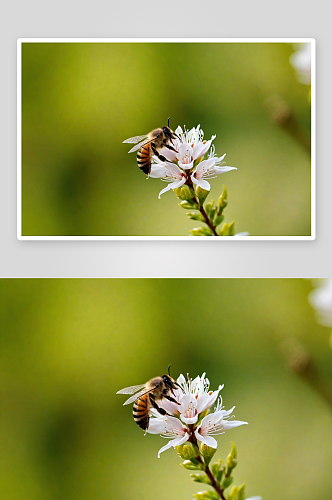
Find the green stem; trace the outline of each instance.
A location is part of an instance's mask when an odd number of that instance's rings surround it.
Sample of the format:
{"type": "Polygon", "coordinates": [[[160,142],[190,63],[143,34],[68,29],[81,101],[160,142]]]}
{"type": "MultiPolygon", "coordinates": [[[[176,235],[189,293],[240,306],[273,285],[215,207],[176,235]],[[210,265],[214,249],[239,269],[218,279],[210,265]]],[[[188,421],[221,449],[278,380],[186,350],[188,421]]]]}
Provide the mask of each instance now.
{"type": "MultiPolygon", "coordinates": [[[[219,236],[216,231],[216,227],[213,224],[213,223],[209,217],[199,199],[194,195],[192,199],[192,200],[199,208],[200,213],[201,213],[204,218],[205,222],[215,236],[219,236]]],[[[191,188],[194,192],[194,187],[191,179],[189,175],[188,174],[186,183],[190,189],[191,188]]]]}
{"type": "Polygon", "coordinates": [[[194,458],[201,464],[201,469],[204,470],[210,481],[212,486],[218,494],[222,500],[226,500],[226,499],[223,493],[223,488],[222,490],[219,484],[213,475],[208,465],[205,464],[199,452],[199,450],[197,440],[194,434],[192,434],[191,441],[195,450],[196,450],[197,454],[198,455],[194,458]]]}
{"type": "Polygon", "coordinates": [[[206,466],[200,455],[198,455],[194,458],[200,463],[202,468],[208,477],[211,483],[211,485],[215,490],[218,494],[222,500],[226,500],[225,495],[224,497],[223,491],[213,475],[211,471],[207,465],[206,466]]]}
{"type": "Polygon", "coordinates": [[[216,229],[211,220],[207,214],[203,206],[204,205],[199,204],[199,208],[200,212],[203,216],[205,220],[205,222],[211,230],[215,236],[218,236],[216,229]]]}

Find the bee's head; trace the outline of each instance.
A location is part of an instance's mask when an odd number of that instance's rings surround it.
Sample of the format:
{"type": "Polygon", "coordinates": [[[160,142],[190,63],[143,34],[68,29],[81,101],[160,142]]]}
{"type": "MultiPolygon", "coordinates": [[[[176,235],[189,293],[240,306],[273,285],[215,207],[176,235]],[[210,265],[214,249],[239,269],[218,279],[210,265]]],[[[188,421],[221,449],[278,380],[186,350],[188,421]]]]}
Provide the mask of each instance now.
{"type": "Polygon", "coordinates": [[[170,389],[173,394],[175,393],[172,391],[179,389],[177,388],[181,388],[179,384],[170,377],[170,375],[166,375],[166,374],[162,376],[163,381],[166,387],[166,388],[170,389]]]}
{"type": "Polygon", "coordinates": [[[164,126],[163,128],[163,132],[165,136],[169,139],[172,139],[174,134],[173,134],[172,130],[168,127],[164,126]]]}
{"type": "Polygon", "coordinates": [[[170,139],[171,140],[175,138],[176,138],[180,139],[177,134],[174,133],[169,126],[169,124],[170,116],[168,119],[168,124],[167,128],[166,126],[163,127],[163,131],[166,137],[170,139]]]}

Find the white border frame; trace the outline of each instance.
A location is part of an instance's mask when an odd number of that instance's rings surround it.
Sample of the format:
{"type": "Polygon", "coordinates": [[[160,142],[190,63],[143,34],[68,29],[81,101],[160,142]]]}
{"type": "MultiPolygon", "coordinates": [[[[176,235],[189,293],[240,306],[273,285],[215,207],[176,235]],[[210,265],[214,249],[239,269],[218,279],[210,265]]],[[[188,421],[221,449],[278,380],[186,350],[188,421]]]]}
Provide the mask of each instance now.
{"type": "Polygon", "coordinates": [[[17,42],[17,240],[91,240],[97,241],[114,240],[168,240],[197,241],[204,240],[213,241],[238,240],[253,241],[262,240],[266,241],[273,240],[315,240],[316,236],[316,56],[316,40],[311,38],[189,38],[19,38],[17,42]],[[21,118],[21,107],[22,103],[21,94],[22,90],[21,79],[21,47],[23,43],[311,43],[311,49],[311,236],[227,236],[223,237],[211,236],[202,236],[198,237],[192,236],[22,236],[22,168],[21,129],[22,125],[21,118]]]}

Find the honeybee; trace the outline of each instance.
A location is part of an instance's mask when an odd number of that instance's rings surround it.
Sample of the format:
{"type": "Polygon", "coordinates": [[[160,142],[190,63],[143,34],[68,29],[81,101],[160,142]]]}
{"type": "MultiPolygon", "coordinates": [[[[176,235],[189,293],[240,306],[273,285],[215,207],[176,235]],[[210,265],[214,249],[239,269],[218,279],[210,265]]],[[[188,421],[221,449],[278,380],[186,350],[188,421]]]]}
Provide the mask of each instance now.
{"type": "Polygon", "coordinates": [[[174,390],[181,388],[177,382],[170,376],[170,364],[168,370],[169,375],[165,374],[151,379],[144,384],[124,388],[118,391],[117,394],[135,394],[125,401],[124,405],[134,402],[133,409],[133,416],[136,423],[138,425],[145,431],[148,429],[150,416],[149,415],[151,409],[154,408],[162,415],[174,416],[168,414],[164,409],[158,406],[157,402],[166,399],[175,403],[179,404],[173,397],[168,394],[172,393],[174,396],[174,390]]]}
{"type": "Polygon", "coordinates": [[[152,155],[156,155],[161,161],[168,161],[164,156],[160,154],[158,150],[164,147],[173,151],[177,152],[173,146],[169,144],[174,139],[179,137],[169,128],[169,117],[168,119],[168,126],[163,126],[165,127],[155,129],[145,135],[132,137],[123,141],[123,143],[139,143],[128,152],[130,153],[138,150],[137,155],[137,162],[140,169],[149,177],[151,171],[152,155]]]}

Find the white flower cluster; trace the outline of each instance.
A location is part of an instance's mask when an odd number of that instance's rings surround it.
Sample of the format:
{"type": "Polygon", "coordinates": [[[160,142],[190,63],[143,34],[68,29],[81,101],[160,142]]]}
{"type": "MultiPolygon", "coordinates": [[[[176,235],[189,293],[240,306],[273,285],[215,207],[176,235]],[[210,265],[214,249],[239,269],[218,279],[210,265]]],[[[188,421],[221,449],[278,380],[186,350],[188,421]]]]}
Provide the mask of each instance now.
{"type": "Polygon", "coordinates": [[[327,278],[322,281],[322,285],[318,287],[310,293],[309,297],[309,301],[311,305],[316,311],[317,318],[318,322],[324,326],[332,327],[332,278],[327,278]]]}
{"type": "Polygon", "coordinates": [[[230,420],[234,407],[227,411],[222,408],[222,398],[218,397],[219,393],[223,386],[219,386],[218,390],[214,391],[209,391],[209,381],[203,373],[202,377],[197,377],[193,380],[185,377],[181,374],[177,380],[180,388],[173,392],[177,403],[165,399],[158,404],[167,411],[168,415],[162,416],[155,410],[152,410],[153,416],[150,420],[149,426],[147,432],[153,434],[159,434],[163,437],[172,439],[158,451],[158,457],[160,457],[160,453],[172,447],[181,445],[188,441],[195,443],[199,441],[212,448],[217,448],[217,441],[211,436],[223,433],[227,430],[248,423],[242,421],[230,420]],[[217,404],[213,412],[209,413],[211,407],[217,400],[217,404]]]}
{"type": "Polygon", "coordinates": [[[294,48],[295,48],[295,52],[290,56],[290,63],[296,71],[298,81],[303,84],[307,85],[311,84],[311,43],[304,43],[302,44],[296,44],[294,48]]]}
{"type": "Polygon", "coordinates": [[[204,179],[213,178],[222,173],[223,173],[237,168],[223,165],[223,160],[226,154],[221,157],[215,156],[215,149],[212,143],[216,136],[214,134],[209,141],[203,140],[204,135],[199,124],[196,128],[192,128],[190,131],[184,130],[184,132],[180,126],[174,131],[178,137],[172,141],[173,146],[176,152],[163,147],[159,152],[169,161],[161,161],[157,156],[153,156],[154,162],[151,167],[150,177],[154,178],[158,178],[169,183],[159,194],[159,199],[161,194],[171,189],[175,189],[185,184],[190,185],[196,185],[208,191],[210,190],[210,184],[204,179]],[[203,158],[208,153],[206,160],[203,158]]]}

